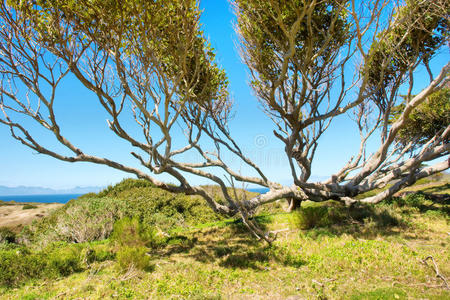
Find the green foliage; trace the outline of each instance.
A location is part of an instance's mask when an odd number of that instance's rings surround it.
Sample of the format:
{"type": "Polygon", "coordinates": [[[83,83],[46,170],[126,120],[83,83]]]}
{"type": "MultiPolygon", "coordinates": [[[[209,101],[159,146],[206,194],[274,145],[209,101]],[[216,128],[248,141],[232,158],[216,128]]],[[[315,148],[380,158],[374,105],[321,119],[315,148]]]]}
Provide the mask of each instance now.
{"type": "Polygon", "coordinates": [[[448,35],[448,12],[450,9],[448,2],[443,2],[445,6],[441,11],[440,5],[430,6],[428,1],[408,0],[405,6],[400,7],[395,16],[396,23],[378,35],[378,40],[372,44],[366,64],[362,72],[368,75],[368,89],[372,94],[371,98],[383,111],[386,107],[386,90],[393,85],[400,84],[403,79],[406,75],[408,69],[418,61],[428,62],[433,57],[448,35]]]}
{"type": "Polygon", "coordinates": [[[330,216],[328,213],[328,207],[302,207],[294,212],[293,213],[294,223],[298,228],[303,229],[309,229],[317,227],[322,227],[327,226],[331,224],[330,216]]]}
{"type": "Polygon", "coordinates": [[[53,277],[66,276],[83,270],[81,257],[80,254],[80,249],[77,247],[72,247],[63,244],[63,246],[55,249],[45,250],[42,251],[42,255],[47,254],[45,260],[46,260],[46,264],[45,277],[53,277]]]}
{"type": "Polygon", "coordinates": [[[95,245],[91,248],[94,254],[93,258],[89,260],[92,262],[93,261],[101,262],[109,260],[113,260],[115,258],[115,254],[114,252],[108,244],[98,244],[100,245],[95,245]]]}
{"type": "Polygon", "coordinates": [[[23,210],[32,209],[38,208],[37,206],[29,204],[25,204],[22,208],[23,210]]]}
{"type": "Polygon", "coordinates": [[[112,197],[123,203],[123,207],[124,217],[133,218],[137,218],[141,223],[151,225],[156,227],[163,231],[167,231],[175,227],[181,227],[215,221],[222,219],[222,217],[214,213],[205,203],[203,199],[197,196],[190,196],[179,194],[174,194],[152,186],[146,180],[126,179],[120,183],[99,193],[100,197],[112,197]]]}
{"type": "MultiPolygon", "coordinates": [[[[122,193],[132,189],[139,188],[143,188],[154,187],[154,185],[150,182],[146,180],[139,180],[128,178],[114,185],[110,185],[106,188],[101,191],[97,194],[89,194],[92,196],[96,195],[94,196],[100,197],[102,198],[107,196],[112,197],[116,197],[122,193]]],[[[83,198],[87,195],[84,195],[79,198],[83,198]]]]}
{"type": "Polygon", "coordinates": [[[381,205],[358,205],[349,208],[338,204],[330,203],[326,205],[314,205],[303,207],[293,212],[290,217],[290,223],[295,227],[301,229],[310,229],[324,227],[329,227],[335,225],[351,224],[355,223],[370,225],[378,228],[382,228],[392,226],[397,226],[402,224],[402,218],[394,210],[389,207],[381,205]]]}
{"type": "Polygon", "coordinates": [[[80,257],[77,249],[63,245],[63,247],[48,248],[36,253],[31,252],[27,248],[22,248],[11,250],[6,250],[0,251],[0,268],[3,272],[0,272],[0,285],[7,286],[16,286],[28,280],[38,278],[55,278],[61,276],[66,276],[74,272],[82,271],[80,257]]]}
{"type": "Polygon", "coordinates": [[[14,286],[30,278],[35,278],[39,276],[45,268],[46,264],[39,255],[34,255],[30,254],[28,250],[24,249],[16,250],[0,251],[0,285],[5,286],[14,286]]]}
{"type": "Polygon", "coordinates": [[[142,246],[121,246],[116,255],[117,265],[120,271],[125,272],[131,268],[135,268],[139,270],[151,271],[155,268],[151,263],[151,259],[147,252],[147,248],[142,246]]]}
{"type": "Polygon", "coordinates": [[[220,220],[223,218],[212,211],[205,203],[203,199],[197,196],[188,196],[180,194],[174,194],[152,186],[147,180],[126,179],[116,185],[109,187],[97,194],[91,193],[83,196],[78,199],[69,201],[66,205],[56,210],[46,217],[35,221],[32,225],[24,228],[19,237],[21,241],[32,243],[47,244],[53,241],[83,242],[88,241],[101,240],[109,237],[116,221],[125,218],[137,220],[139,224],[155,228],[148,231],[154,234],[159,231],[167,232],[176,227],[183,227],[220,220]]]}
{"type": "Polygon", "coordinates": [[[325,68],[331,68],[336,59],[336,55],[348,41],[350,37],[350,26],[347,16],[344,1],[304,1],[296,0],[282,1],[234,0],[235,4],[240,37],[242,42],[242,54],[245,62],[252,71],[253,80],[251,84],[257,96],[264,100],[271,110],[279,111],[283,110],[276,101],[270,97],[272,88],[282,81],[290,79],[285,83],[294,89],[293,96],[285,96],[284,101],[296,107],[295,114],[285,116],[288,122],[296,126],[302,118],[301,106],[306,105],[305,95],[300,92],[304,77],[310,74],[320,73],[322,78],[316,82],[314,78],[312,85],[319,85],[326,81],[326,76],[321,70],[325,68]],[[290,36],[295,29],[296,35],[290,36]],[[288,57],[287,61],[283,60],[288,57]]]}
{"type": "Polygon", "coordinates": [[[197,0],[159,0],[155,1],[135,0],[120,1],[116,0],[100,1],[81,0],[77,1],[56,0],[52,1],[35,1],[9,0],[8,4],[14,7],[25,23],[33,29],[29,38],[33,38],[48,49],[58,49],[50,52],[60,56],[64,55],[62,49],[73,44],[80,47],[89,43],[95,44],[99,49],[117,49],[121,54],[121,60],[127,56],[135,60],[135,66],[146,72],[151,69],[157,71],[157,76],[173,83],[176,88],[172,104],[189,102],[204,105],[218,99],[222,99],[227,96],[226,88],[228,84],[225,73],[213,62],[215,58],[213,50],[208,44],[198,26],[200,13],[197,0]]]}
{"type": "Polygon", "coordinates": [[[111,235],[111,240],[115,242],[117,248],[116,255],[117,267],[122,273],[134,268],[141,270],[150,271],[155,267],[151,264],[151,257],[147,254],[148,248],[146,247],[155,248],[166,242],[165,238],[159,236],[153,227],[143,224],[136,218],[124,218],[114,223],[114,229],[111,235]]]}
{"type": "Polygon", "coordinates": [[[3,243],[14,243],[16,240],[16,233],[14,232],[10,229],[6,227],[0,227],[0,244],[3,243]]]}
{"type": "MultiPolygon", "coordinates": [[[[396,137],[397,140],[404,144],[414,141],[418,145],[423,145],[440,131],[445,129],[450,123],[450,88],[445,88],[432,94],[413,111],[412,111],[407,120],[405,127],[401,129],[396,137]]],[[[393,108],[389,122],[394,123],[399,117],[405,106],[405,102],[393,108]]]]}
{"type": "Polygon", "coordinates": [[[129,218],[124,218],[114,223],[114,229],[111,235],[111,239],[121,246],[140,247],[144,246],[154,248],[165,242],[165,239],[158,236],[156,230],[150,226],[143,224],[136,218],[131,219],[129,218]]]}
{"type": "Polygon", "coordinates": [[[54,279],[85,270],[91,263],[114,259],[115,255],[110,245],[104,243],[78,244],[72,244],[64,242],[56,242],[48,245],[40,250],[35,250],[19,245],[7,248],[0,248],[0,280],[0,286],[10,287],[17,286],[30,280],[41,279],[54,279]]]}

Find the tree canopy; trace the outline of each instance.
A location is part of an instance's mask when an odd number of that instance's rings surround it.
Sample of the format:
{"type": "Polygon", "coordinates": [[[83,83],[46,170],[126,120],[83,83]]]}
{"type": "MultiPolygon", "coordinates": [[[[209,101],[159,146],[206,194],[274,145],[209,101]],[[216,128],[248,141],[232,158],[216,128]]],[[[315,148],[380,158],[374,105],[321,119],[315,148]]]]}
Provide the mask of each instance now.
{"type": "Polygon", "coordinates": [[[440,159],[430,167],[422,163],[447,156],[449,152],[448,98],[449,62],[441,66],[436,58],[442,51],[448,53],[449,2],[444,0],[429,1],[411,0],[401,3],[396,1],[236,0],[232,2],[237,19],[236,27],[242,59],[248,68],[255,96],[276,128],[273,133],[282,142],[294,185],[286,186],[272,180],[246,153],[229,128],[233,107],[225,71],[215,62],[215,54],[201,30],[199,2],[195,0],[106,0],[63,1],[59,0],[8,0],[0,5],[0,23],[1,123],[9,127],[14,138],[35,151],[68,162],[89,162],[104,165],[133,174],[169,191],[202,196],[214,211],[230,215],[240,213],[245,224],[259,235],[265,237],[248,219],[249,212],[260,205],[280,199],[323,201],[332,199],[350,204],[358,201],[376,203],[421,178],[449,168],[449,161],[440,159]],[[109,129],[136,149],[131,154],[142,166],[137,168],[109,158],[89,154],[71,142],[62,130],[54,106],[61,83],[72,75],[95,95],[109,117],[109,129]],[[350,115],[361,138],[359,149],[340,170],[322,182],[310,182],[311,168],[322,136],[337,116],[350,115]],[[250,199],[241,199],[230,190],[237,181],[269,188],[269,192],[250,199]],[[42,144],[27,126],[26,119],[33,119],[44,130],[49,132],[67,151],[42,144]],[[206,190],[189,182],[189,176],[203,177],[220,186],[226,202],[219,202],[206,190]],[[242,174],[224,161],[225,153],[233,156],[252,170],[250,174],[242,174]],[[184,145],[172,141],[176,122],[184,128],[184,145]],[[377,195],[358,200],[355,196],[394,183],[377,195]],[[154,174],[169,173],[178,183],[174,185],[159,181],[154,174]],[[379,147],[372,153],[366,152],[369,139],[378,141],[379,147]],[[198,161],[181,161],[183,153],[196,153],[198,161]],[[135,122],[139,132],[127,128],[125,124],[131,120],[135,122]],[[415,143],[406,143],[413,136],[415,143]],[[131,115],[125,108],[132,106],[131,115]]]}

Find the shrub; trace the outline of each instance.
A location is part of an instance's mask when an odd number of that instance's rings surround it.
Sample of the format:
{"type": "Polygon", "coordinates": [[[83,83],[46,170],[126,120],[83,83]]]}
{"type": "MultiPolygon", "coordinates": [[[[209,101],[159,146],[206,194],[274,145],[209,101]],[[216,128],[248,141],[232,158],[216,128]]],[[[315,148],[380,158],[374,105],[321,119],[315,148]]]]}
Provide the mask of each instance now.
{"type": "Polygon", "coordinates": [[[48,217],[35,221],[32,225],[25,228],[20,235],[20,240],[26,243],[37,243],[46,245],[54,241],[63,241],[79,243],[105,239],[111,234],[115,221],[123,216],[124,207],[123,202],[110,198],[82,198],[84,199],[73,200],[69,201],[66,205],[52,212],[48,217]]]}
{"type": "Polygon", "coordinates": [[[73,201],[66,209],[64,214],[60,215],[54,228],[56,232],[66,240],[77,243],[105,239],[111,234],[114,222],[122,216],[122,203],[109,198],[91,198],[89,199],[82,199],[73,201]]]}
{"type": "Polygon", "coordinates": [[[211,210],[200,197],[177,194],[170,193],[161,189],[150,187],[143,188],[133,188],[117,193],[115,197],[122,200],[125,204],[125,216],[132,218],[136,216],[142,223],[152,225],[166,232],[176,227],[184,227],[197,224],[221,220],[222,218],[211,210]]]}
{"type": "Polygon", "coordinates": [[[88,241],[101,240],[109,237],[113,229],[114,222],[122,218],[137,218],[141,224],[146,224],[161,231],[167,232],[176,227],[181,227],[216,221],[223,218],[212,211],[200,197],[174,194],[155,187],[150,183],[144,180],[127,179],[114,186],[111,186],[97,194],[91,193],[70,201],[64,206],[56,210],[48,216],[36,221],[30,226],[25,227],[20,236],[20,241],[27,243],[36,243],[45,245],[55,241],[83,242],[88,241]]]}
{"type": "Polygon", "coordinates": [[[0,227],[0,243],[15,243],[16,239],[16,234],[10,229],[6,227],[0,227]]]}
{"type": "Polygon", "coordinates": [[[32,209],[38,208],[37,206],[29,204],[25,204],[22,208],[23,210],[32,209]]]}
{"type": "Polygon", "coordinates": [[[114,253],[109,245],[96,245],[91,249],[93,249],[94,255],[95,256],[94,259],[96,261],[101,262],[114,259],[115,257],[115,253],[114,253]]]}
{"type": "Polygon", "coordinates": [[[61,248],[50,250],[49,249],[35,253],[30,252],[26,247],[13,250],[8,250],[0,251],[0,281],[0,285],[9,287],[16,286],[28,280],[39,278],[53,278],[61,276],[66,276],[74,272],[82,271],[80,258],[74,249],[68,248],[61,248]]]}
{"type": "Polygon", "coordinates": [[[423,206],[426,202],[428,199],[425,194],[424,194],[420,192],[416,193],[410,194],[405,197],[405,202],[407,206],[415,207],[419,208],[423,206]]]}
{"type": "Polygon", "coordinates": [[[140,246],[122,246],[119,250],[116,255],[117,265],[120,271],[125,272],[131,268],[135,268],[139,270],[152,271],[155,267],[151,264],[151,260],[149,255],[147,255],[147,248],[140,246]]]}
{"type": "Polygon", "coordinates": [[[129,218],[123,218],[115,223],[113,232],[111,235],[111,239],[121,246],[137,246],[135,247],[145,246],[153,248],[157,247],[164,242],[164,238],[158,237],[157,233],[155,229],[148,225],[143,224],[136,218],[131,219],[129,218]]]}
{"type": "Polygon", "coordinates": [[[293,212],[292,222],[294,223],[294,226],[300,229],[309,229],[317,227],[321,227],[330,225],[331,223],[328,212],[328,208],[325,206],[314,206],[312,207],[303,207],[293,212]]]}
{"type": "Polygon", "coordinates": [[[154,187],[154,185],[150,182],[146,180],[139,179],[135,179],[127,178],[118,183],[114,185],[110,185],[106,188],[98,193],[96,197],[112,197],[117,196],[122,192],[135,188],[141,188],[154,187]]]}
{"type": "Polygon", "coordinates": [[[53,277],[66,276],[83,270],[81,257],[80,250],[73,247],[67,247],[56,249],[48,254],[46,270],[45,272],[46,277],[53,277]]]}
{"type": "Polygon", "coordinates": [[[32,252],[31,250],[22,246],[18,246],[12,249],[0,249],[0,286],[12,287],[17,286],[29,280],[42,278],[49,279],[57,278],[63,276],[67,276],[73,273],[83,271],[85,267],[85,263],[86,257],[93,261],[98,259],[97,252],[94,251],[95,255],[87,255],[86,249],[82,249],[87,245],[71,244],[61,242],[51,244],[39,251],[32,252]]]}
{"type": "Polygon", "coordinates": [[[447,221],[450,221],[450,217],[448,213],[448,212],[441,210],[427,210],[425,213],[426,216],[432,219],[438,219],[440,218],[447,219],[447,221]]]}
{"type": "Polygon", "coordinates": [[[16,286],[17,285],[28,279],[39,277],[42,273],[46,266],[46,263],[40,255],[34,255],[22,247],[21,249],[0,251],[0,285],[8,287],[16,286]]]}
{"type": "Polygon", "coordinates": [[[293,212],[290,216],[290,221],[293,226],[300,229],[308,229],[326,227],[337,224],[362,224],[367,225],[370,227],[381,228],[391,226],[397,226],[402,224],[402,217],[392,207],[385,205],[376,205],[358,204],[349,208],[332,202],[330,202],[325,204],[303,207],[293,212]]]}

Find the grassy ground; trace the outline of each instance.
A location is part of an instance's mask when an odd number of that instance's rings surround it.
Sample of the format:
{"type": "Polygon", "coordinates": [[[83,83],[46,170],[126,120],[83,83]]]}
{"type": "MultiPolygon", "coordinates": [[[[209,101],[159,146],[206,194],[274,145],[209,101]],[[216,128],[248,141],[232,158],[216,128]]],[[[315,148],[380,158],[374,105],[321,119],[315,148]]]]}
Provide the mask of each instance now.
{"type": "MultiPolygon", "coordinates": [[[[450,299],[450,291],[445,288],[443,279],[437,277],[432,261],[422,262],[425,258],[432,256],[444,278],[450,279],[450,230],[449,199],[436,202],[419,197],[375,206],[366,206],[349,209],[332,202],[318,204],[306,202],[301,210],[291,214],[273,211],[260,213],[255,219],[264,230],[281,230],[275,243],[270,246],[253,238],[238,220],[226,220],[175,229],[164,245],[147,251],[152,260],[153,271],[141,271],[131,266],[125,272],[117,270],[117,263],[113,260],[92,263],[81,272],[50,280],[33,280],[17,287],[0,287],[0,299],[180,299],[413,299],[450,299]]],[[[445,184],[431,187],[445,194],[450,192],[445,184]]],[[[104,240],[101,246],[114,248],[114,241],[104,240]]],[[[79,247],[90,247],[88,242],[79,247]]]]}

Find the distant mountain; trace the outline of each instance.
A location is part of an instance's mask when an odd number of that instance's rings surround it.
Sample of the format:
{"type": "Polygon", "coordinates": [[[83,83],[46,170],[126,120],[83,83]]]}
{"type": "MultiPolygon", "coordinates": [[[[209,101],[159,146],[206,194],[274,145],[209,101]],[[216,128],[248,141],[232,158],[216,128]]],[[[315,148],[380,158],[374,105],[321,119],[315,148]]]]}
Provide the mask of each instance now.
{"type": "Polygon", "coordinates": [[[48,188],[40,187],[32,187],[24,186],[12,187],[0,186],[0,196],[4,196],[27,195],[41,195],[64,194],[83,194],[91,192],[99,192],[104,187],[91,186],[93,187],[76,187],[71,189],[57,190],[48,188]]]}

